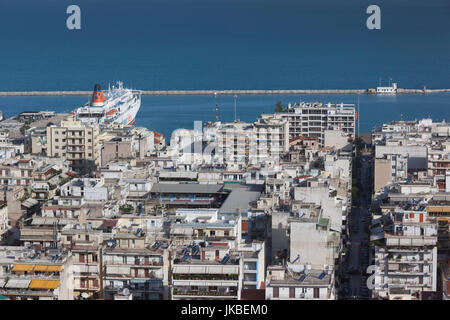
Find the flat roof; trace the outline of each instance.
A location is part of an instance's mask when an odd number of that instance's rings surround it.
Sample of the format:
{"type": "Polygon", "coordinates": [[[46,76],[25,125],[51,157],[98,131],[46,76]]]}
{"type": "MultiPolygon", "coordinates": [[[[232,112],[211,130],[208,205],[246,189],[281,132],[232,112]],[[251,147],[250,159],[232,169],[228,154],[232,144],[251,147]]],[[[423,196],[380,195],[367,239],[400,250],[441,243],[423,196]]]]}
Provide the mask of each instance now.
{"type": "Polygon", "coordinates": [[[227,185],[227,189],[231,190],[231,192],[225,200],[219,210],[219,214],[233,214],[237,213],[238,208],[241,213],[246,213],[250,207],[249,203],[258,200],[262,192],[261,187],[254,186],[236,185],[227,185]]]}
{"type": "Polygon", "coordinates": [[[162,178],[181,178],[196,179],[198,174],[197,172],[191,172],[187,171],[179,172],[166,171],[163,171],[159,172],[159,177],[162,178]]]}
{"type": "Polygon", "coordinates": [[[175,184],[159,183],[155,183],[152,187],[151,192],[154,193],[200,193],[207,194],[220,193],[224,191],[223,189],[224,185],[222,184],[175,184]]]}

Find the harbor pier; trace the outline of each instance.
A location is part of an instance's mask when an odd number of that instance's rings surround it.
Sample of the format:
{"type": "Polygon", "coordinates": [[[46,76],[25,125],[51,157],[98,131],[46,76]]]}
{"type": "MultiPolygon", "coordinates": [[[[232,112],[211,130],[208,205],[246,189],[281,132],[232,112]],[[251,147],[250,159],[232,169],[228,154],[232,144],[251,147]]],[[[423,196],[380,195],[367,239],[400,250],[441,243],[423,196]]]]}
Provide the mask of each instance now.
{"type": "MultiPolygon", "coordinates": [[[[267,90],[141,90],[141,95],[215,95],[213,94],[222,95],[301,95],[338,94],[377,94],[376,89],[372,88],[367,89],[303,89],[267,90]]],[[[84,91],[4,91],[0,92],[0,96],[74,96],[91,95],[93,91],[89,91],[84,91]]],[[[427,94],[445,92],[450,92],[450,89],[406,89],[398,88],[395,94],[427,94]]]]}

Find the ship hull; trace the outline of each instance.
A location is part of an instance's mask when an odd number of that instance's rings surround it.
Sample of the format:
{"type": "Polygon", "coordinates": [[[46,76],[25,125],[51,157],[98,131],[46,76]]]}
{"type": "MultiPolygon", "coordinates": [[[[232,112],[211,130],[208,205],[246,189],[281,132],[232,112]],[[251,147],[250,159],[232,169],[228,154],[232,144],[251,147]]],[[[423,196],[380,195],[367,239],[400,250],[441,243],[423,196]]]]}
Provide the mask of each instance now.
{"type": "Polygon", "coordinates": [[[140,108],[141,102],[140,98],[135,102],[130,104],[127,110],[122,112],[117,118],[111,121],[107,121],[108,124],[113,123],[128,125],[132,125],[135,122],[136,116],[140,108]]]}

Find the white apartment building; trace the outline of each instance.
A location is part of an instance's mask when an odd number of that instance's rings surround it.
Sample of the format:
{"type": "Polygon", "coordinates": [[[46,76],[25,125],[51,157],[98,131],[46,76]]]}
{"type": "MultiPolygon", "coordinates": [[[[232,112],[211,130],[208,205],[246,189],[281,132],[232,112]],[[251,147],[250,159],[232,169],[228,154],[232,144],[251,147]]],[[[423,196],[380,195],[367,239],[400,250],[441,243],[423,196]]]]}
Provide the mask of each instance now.
{"type": "Polygon", "coordinates": [[[5,203],[0,204],[0,241],[1,241],[7,236],[8,228],[8,209],[6,201],[5,203]]]}
{"type": "Polygon", "coordinates": [[[393,229],[389,231],[385,230],[385,246],[375,245],[375,263],[376,267],[375,276],[375,287],[372,292],[373,296],[391,299],[411,300],[420,298],[420,293],[424,291],[436,291],[437,275],[437,239],[438,227],[436,218],[429,218],[425,208],[420,208],[416,210],[399,209],[390,215],[393,221],[393,229]]]}
{"type": "Polygon", "coordinates": [[[325,143],[325,130],[339,130],[344,132],[348,137],[355,138],[355,123],[357,116],[354,105],[342,104],[338,104],[308,103],[302,102],[289,107],[287,112],[275,114],[283,119],[287,119],[289,123],[289,138],[295,138],[301,136],[314,137],[318,137],[320,146],[323,147],[325,143]]]}
{"type": "Polygon", "coordinates": [[[260,118],[252,124],[242,122],[226,123],[220,125],[217,130],[216,139],[216,160],[220,163],[233,163],[242,165],[255,164],[253,165],[262,164],[268,161],[272,161],[279,162],[283,154],[289,151],[289,122],[273,115],[260,117],[260,118]]]}
{"type": "Polygon", "coordinates": [[[74,196],[77,197],[81,197],[85,200],[98,201],[105,201],[110,199],[111,194],[112,190],[105,185],[103,179],[89,178],[78,178],[72,180],[61,186],[61,196],[66,197],[74,196]]]}

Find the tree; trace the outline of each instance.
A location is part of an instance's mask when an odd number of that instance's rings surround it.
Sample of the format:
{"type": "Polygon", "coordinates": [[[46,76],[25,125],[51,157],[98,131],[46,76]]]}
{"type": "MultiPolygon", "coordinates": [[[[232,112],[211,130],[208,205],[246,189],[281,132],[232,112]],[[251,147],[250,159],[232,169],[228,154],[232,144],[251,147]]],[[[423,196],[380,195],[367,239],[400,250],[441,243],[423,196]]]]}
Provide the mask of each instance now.
{"type": "Polygon", "coordinates": [[[283,112],[283,107],[281,101],[278,101],[276,104],[275,112],[283,112]]]}

